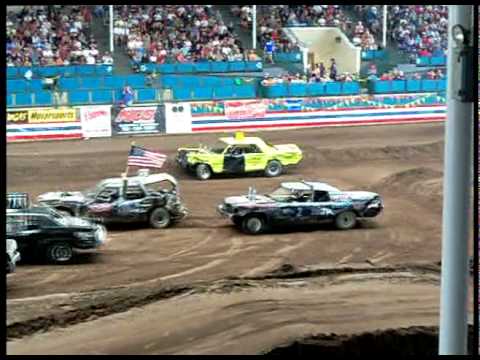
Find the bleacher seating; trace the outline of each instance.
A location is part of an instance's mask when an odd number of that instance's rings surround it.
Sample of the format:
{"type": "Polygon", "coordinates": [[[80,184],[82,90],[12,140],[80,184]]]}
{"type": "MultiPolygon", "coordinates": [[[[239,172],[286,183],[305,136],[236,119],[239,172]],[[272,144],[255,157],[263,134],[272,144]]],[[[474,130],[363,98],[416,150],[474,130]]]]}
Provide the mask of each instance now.
{"type": "Polygon", "coordinates": [[[446,66],[446,63],[447,59],[445,56],[439,57],[434,57],[420,56],[422,57],[417,57],[416,61],[416,65],[420,67],[427,66],[446,66]]]}
{"type": "Polygon", "coordinates": [[[7,67],[7,79],[13,79],[24,78],[24,75],[27,70],[31,70],[34,78],[39,78],[60,76],[64,77],[85,76],[100,76],[111,75],[113,72],[113,65],[75,65],[73,66],[52,66],[36,67],[38,66],[30,67],[7,67]]]}
{"type": "Polygon", "coordinates": [[[287,97],[320,96],[339,95],[354,95],[360,93],[360,86],[358,82],[328,82],[326,83],[315,83],[301,84],[297,83],[287,84],[278,84],[267,86],[262,86],[263,94],[266,98],[287,97]]]}
{"type": "Polygon", "coordinates": [[[421,80],[412,80],[374,81],[369,81],[368,86],[369,91],[374,94],[378,94],[414,92],[442,92],[446,91],[446,79],[436,80],[423,79],[421,80]]]}

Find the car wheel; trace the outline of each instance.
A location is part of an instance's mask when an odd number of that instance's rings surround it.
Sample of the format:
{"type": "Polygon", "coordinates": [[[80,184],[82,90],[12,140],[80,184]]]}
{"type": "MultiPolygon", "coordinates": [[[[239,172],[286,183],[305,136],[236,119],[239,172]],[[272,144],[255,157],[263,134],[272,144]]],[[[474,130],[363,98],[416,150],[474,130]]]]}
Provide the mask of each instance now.
{"type": "Polygon", "coordinates": [[[48,246],[46,252],[47,258],[50,262],[58,264],[67,263],[72,259],[73,255],[73,250],[70,244],[63,242],[58,242],[52,244],[48,246]]]}
{"type": "Polygon", "coordinates": [[[356,215],[354,212],[350,211],[346,211],[337,215],[335,219],[335,225],[337,229],[344,230],[352,229],[356,224],[356,215]]]}
{"type": "Polygon", "coordinates": [[[269,161],[265,169],[265,175],[268,177],[274,177],[279,176],[282,172],[282,165],[279,161],[275,160],[270,160],[272,161],[269,161]]]}
{"type": "Polygon", "coordinates": [[[170,225],[171,221],[170,213],[164,208],[155,208],[150,215],[150,220],[149,218],[150,225],[154,228],[155,228],[159,229],[168,227],[170,225]]]}
{"type": "Polygon", "coordinates": [[[212,172],[210,166],[206,164],[200,164],[196,166],[196,175],[198,179],[202,180],[206,180],[210,178],[212,172]]]}
{"type": "Polygon", "coordinates": [[[244,218],[244,219],[242,223],[242,228],[245,233],[252,234],[258,234],[262,232],[264,230],[265,226],[265,222],[263,218],[259,216],[251,216],[244,218]]]}

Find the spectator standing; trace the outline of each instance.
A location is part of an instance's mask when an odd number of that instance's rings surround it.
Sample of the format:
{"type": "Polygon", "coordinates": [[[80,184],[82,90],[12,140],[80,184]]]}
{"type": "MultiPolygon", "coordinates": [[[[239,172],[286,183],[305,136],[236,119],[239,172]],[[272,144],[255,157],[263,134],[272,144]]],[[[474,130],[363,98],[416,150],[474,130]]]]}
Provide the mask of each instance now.
{"type": "Polygon", "coordinates": [[[269,63],[274,63],[273,58],[273,54],[275,50],[275,43],[272,38],[265,43],[264,49],[267,59],[271,62],[269,63]]]}
{"type": "Polygon", "coordinates": [[[337,72],[337,67],[336,62],[334,58],[331,59],[330,72],[330,79],[334,81],[336,80],[338,71],[337,72]]]}

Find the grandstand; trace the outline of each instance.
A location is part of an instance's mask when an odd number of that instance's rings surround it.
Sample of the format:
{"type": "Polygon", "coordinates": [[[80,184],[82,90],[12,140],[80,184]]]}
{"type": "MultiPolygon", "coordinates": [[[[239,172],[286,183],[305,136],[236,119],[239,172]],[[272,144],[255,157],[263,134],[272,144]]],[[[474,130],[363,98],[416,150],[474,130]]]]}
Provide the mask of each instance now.
{"type": "Polygon", "coordinates": [[[445,78],[432,76],[432,69],[445,67],[445,30],[447,21],[445,6],[389,6],[389,28],[392,34],[387,48],[381,49],[380,6],[316,5],[290,5],[258,6],[257,27],[258,49],[252,49],[251,34],[252,6],[235,5],[231,7],[210,5],[115,5],[113,30],[115,47],[114,53],[110,55],[108,32],[108,6],[69,6],[52,5],[9,7],[7,17],[7,107],[14,108],[45,106],[111,104],[121,100],[123,88],[129,85],[133,90],[135,104],[175,101],[226,99],[244,99],[266,97],[349,95],[382,92],[391,93],[445,91],[445,78]],[[347,74],[339,68],[332,73],[331,64],[322,64],[326,69],[320,77],[320,65],[310,62],[305,72],[303,56],[298,44],[285,31],[285,27],[310,27],[338,26],[362,51],[361,72],[347,74]],[[263,51],[266,43],[274,40],[273,65],[266,61],[263,51]],[[377,76],[369,76],[368,69],[372,63],[377,64],[377,76]],[[411,56],[415,56],[414,64],[410,64],[411,56]],[[402,66],[401,59],[407,60],[402,66]]]}

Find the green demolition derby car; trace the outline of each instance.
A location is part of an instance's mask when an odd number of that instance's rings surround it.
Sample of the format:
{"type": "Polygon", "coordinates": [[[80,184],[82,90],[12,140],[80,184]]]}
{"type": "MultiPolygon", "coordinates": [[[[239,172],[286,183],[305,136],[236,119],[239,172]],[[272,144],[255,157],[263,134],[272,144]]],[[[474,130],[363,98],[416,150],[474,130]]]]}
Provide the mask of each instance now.
{"type": "Polygon", "coordinates": [[[254,172],[263,171],[266,176],[271,177],[279,176],[285,167],[298,164],[302,158],[302,152],[298,146],[294,144],[272,145],[257,137],[245,137],[243,133],[236,133],[234,137],[228,137],[220,138],[220,143],[211,147],[202,146],[194,147],[183,147],[178,149],[176,160],[182,168],[192,172],[201,180],[207,180],[214,174],[226,173],[233,174],[241,174],[249,172],[254,172]]]}

